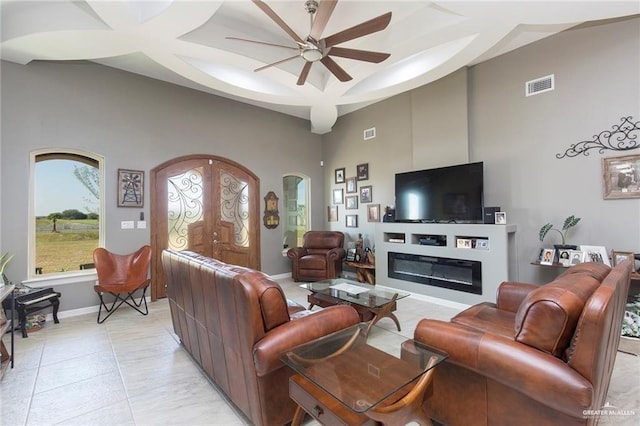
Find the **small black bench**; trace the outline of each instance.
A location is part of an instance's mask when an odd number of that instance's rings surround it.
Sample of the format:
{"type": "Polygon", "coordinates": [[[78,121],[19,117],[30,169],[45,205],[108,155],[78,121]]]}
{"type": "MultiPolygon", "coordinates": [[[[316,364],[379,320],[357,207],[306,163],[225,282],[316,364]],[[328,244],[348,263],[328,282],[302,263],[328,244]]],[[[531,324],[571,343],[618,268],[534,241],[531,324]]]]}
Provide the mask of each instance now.
{"type": "MultiPolygon", "coordinates": [[[[62,294],[54,291],[53,288],[43,288],[26,293],[14,295],[15,303],[15,309],[18,315],[19,323],[23,338],[29,337],[26,330],[26,318],[28,314],[41,310],[49,306],[53,306],[53,315],[54,323],[60,323],[57,316],[59,305],[59,298],[62,294]]],[[[12,301],[8,298],[3,301],[3,307],[6,309],[12,301]]]]}

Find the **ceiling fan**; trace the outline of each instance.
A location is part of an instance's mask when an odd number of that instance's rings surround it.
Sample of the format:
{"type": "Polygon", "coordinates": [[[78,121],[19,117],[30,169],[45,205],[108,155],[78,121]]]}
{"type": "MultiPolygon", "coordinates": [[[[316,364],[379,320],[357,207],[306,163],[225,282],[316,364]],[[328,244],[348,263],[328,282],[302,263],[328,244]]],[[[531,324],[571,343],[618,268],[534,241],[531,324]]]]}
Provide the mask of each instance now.
{"type": "Polygon", "coordinates": [[[391,12],[379,16],[327,37],[321,38],[323,32],[337,4],[337,0],[305,0],[305,9],[310,16],[311,28],[308,36],[304,39],[297,35],[267,4],[260,0],[252,0],[259,8],[295,41],[297,47],[286,46],[277,44],[234,37],[225,37],[229,39],[250,42],[265,45],[290,49],[299,51],[295,55],[256,69],[256,72],[300,57],[306,61],[297,79],[297,85],[304,85],[313,63],[319,61],[341,82],[350,81],[352,77],[330,57],[333,56],[375,63],[379,63],[388,58],[391,54],[378,52],[338,47],[336,45],[380,31],[387,27],[391,19],[391,12]]]}

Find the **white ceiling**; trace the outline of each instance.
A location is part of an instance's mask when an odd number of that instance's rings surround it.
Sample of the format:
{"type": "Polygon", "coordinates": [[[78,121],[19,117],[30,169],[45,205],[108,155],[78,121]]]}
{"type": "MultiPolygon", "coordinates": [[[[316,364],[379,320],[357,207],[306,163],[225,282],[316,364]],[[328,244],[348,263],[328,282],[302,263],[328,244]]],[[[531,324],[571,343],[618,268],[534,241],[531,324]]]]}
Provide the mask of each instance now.
{"type": "MultiPolygon", "coordinates": [[[[288,49],[226,39],[230,36],[295,47],[293,40],[262,11],[249,0],[223,1],[133,1],[1,0],[0,4],[1,24],[1,59],[23,64],[36,60],[87,60],[311,120],[311,132],[322,134],[330,131],[338,116],[391,96],[426,84],[466,66],[478,63],[584,22],[640,14],[640,2],[636,0],[608,1],[382,1],[339,0],[323,33],[324,37],[391,11],[391,22],[385,30],[344,43],[339,46],[391,53],[386,61],[376,64],[340,58],[334,58],[354,79],[340,83],[321,63],[314,63],[305,86],[295,85],[305,60],[299,58],[256,72],[252,70],[293,55],[288,49]]],[[[267,4],[303,39],[309,34],[310,18],[304,8],[304,0],[266,0],[267,4]]]]}

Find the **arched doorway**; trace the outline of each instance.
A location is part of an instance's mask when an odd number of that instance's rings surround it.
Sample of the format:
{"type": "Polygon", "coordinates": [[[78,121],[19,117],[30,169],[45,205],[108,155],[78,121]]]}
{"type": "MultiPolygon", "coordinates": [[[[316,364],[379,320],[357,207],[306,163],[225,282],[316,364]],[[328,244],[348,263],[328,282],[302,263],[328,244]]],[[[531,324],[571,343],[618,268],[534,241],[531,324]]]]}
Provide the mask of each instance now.
{"type": "Polygon", "coordinates": [[[166,297],[165,281],[161,261],[162,250],[169,248],[176,250],[189,250],[230,263],[260,270],[259,178],[241,164],[224,158],[210,155],[191,155],[170,160],[150,170],[151,206],[152,283],[151,300],[166,297]]]}

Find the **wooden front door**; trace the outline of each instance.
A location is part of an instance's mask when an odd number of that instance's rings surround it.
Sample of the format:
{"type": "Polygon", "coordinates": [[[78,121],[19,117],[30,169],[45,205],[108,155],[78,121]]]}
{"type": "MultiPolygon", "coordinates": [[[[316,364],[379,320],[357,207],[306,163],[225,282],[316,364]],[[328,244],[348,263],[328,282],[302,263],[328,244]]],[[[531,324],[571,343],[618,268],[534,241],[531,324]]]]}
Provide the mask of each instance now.
{"type": "Polygon", "coordinates": [[[214,156],[195,155],[171,160],[153,169],[150,176],[151,202],[152,286],[151,300],[166,297],[165,283],[161,260],[162,250],[166,248],[193,251],[225,262],[260,270],[259,179],[246,168],[230,160],[214,156]]]}

